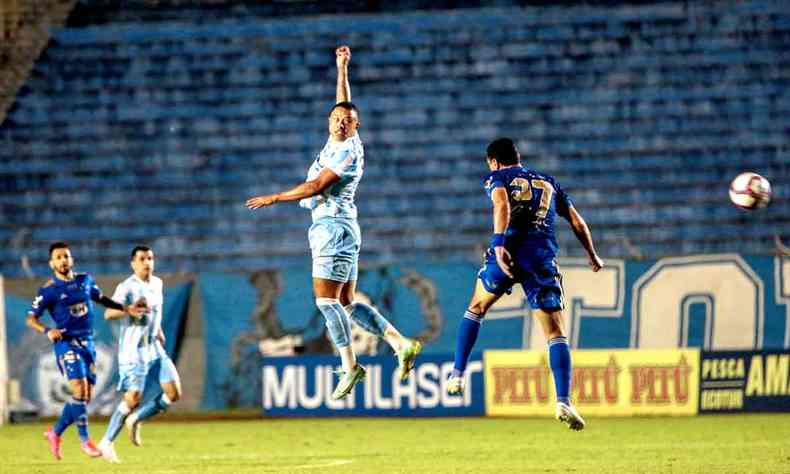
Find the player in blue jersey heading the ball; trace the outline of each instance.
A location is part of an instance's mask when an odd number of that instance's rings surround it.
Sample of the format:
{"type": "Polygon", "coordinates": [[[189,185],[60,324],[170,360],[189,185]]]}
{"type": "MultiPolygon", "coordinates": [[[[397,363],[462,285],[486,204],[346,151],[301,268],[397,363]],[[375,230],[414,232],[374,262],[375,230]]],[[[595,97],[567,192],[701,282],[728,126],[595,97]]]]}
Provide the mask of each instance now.
{"type": "Polygon", "coordinates": [[[333,399],[344,398],[365,376],[365,370],[357,361],[351,343],[350,319],[367,331],[381,337],[390,345],[398,359],[400,377],[405,379],[414,366],[416,358],[421,349],[421,343],[402,336],[395,327],[373,307],[355,299],[361,236],[354,199],[364,168],[364,150],[357,130],[360,124],[357,107],[352,103],[348,74],[351,51],[346,45],[335,50],[337,68],[336,103],[330,110],[328,121],[329,139],[307,172],[307,181],[287,191],[250,198],[245,204],[251,209],[259,209],[280,202],[299,201],[300,206],[311,210],[312,222],[308,235],[313,260],[312,271],[315,303],[324,317],[329,335],[341,358],[342,366],[341,378],[332,394],[333,399]]]}
{"type": "Polygon", "coordinates": [[[589,228],[567,195],[554,178],[523,166],[515,143],[510,138],[500,138],[490,143],[487,149],[486,160],[491,172],[485,179],[485,189],[493,204],[493,218],[494,234],[486,252],[484,265],[478,273],[476,286],[471,301],[459,327],[453,372],[448,382],[448,393],[461,394],[465,386],[464,372],[485,314],[516,282],[521,284],[534,315],[540,323],[548,343],[549,364],[553,375],[557,397],[556,417],[571,429],[580,431],[586,424],[570,400],[571,376],[571,354],[563,323],[562,279],[556,260],[558,245],[555,233],[556,215],[568,220],[575,234],[587,252],[590,266],[595,273],[605,265],[596,253],[589,228]]]}
{"type": "Polygon", "coordinates": [[[71,389],[72,399],[65,404],[58,420],[44,435],[48,440],[51,452],[56,459],[61,460],[61,434],[73,423],[77,424],[82,451],[92,457],[100,457],[101,453],[89,436],[87,408],[96,382],[95,350],[93,338],[94,302],[138,317],[147,311],[146,302],[140,301],[126,305],[104,296],[90,274],[73,272],[74,262],[68,245],[62,241],[51,244],[49,265],[54,274],[39,290],[28,313],[27,325],[46,336],[52,342],[59,370],[66,376],[71,389]],[[49,313],[56,327],[45,326],[39,320],[45,311],[49,313]]]}

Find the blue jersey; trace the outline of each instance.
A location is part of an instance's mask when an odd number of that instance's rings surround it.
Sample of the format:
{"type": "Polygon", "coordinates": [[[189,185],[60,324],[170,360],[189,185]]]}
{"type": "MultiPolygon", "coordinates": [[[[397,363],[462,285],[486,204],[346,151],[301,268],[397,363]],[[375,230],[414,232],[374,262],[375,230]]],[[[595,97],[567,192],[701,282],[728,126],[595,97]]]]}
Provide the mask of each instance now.
{"type": "Polygon", "coordinates": [[[64,337],[68,338],[79,337],[90,337],[93,333],[94,305],[93,300],[98,300],[103,294],[91,276],[86,273],[77,273],[73,280],[65,281],[55,278],[51,278],[40,288],[36,297],[33,301],[29,313],[40,318],[46,310],[49,312],[57,328],[65,331],[64,337]]]}
{"type": "Polygon", "coordinates": [[[555,255],[558,249],[555,231],[555,223],[557,215],[569,218],[569,209],[572,203],[569,197],[553,177],[521,166],[514,166],[492,172],[485,178],[485,188],[489,198],[496,187],[503,187],[507,191],[510,205],[510,219],[505,234],[507,248],[529,242],[531,246],[544,246],[555,255]]]}

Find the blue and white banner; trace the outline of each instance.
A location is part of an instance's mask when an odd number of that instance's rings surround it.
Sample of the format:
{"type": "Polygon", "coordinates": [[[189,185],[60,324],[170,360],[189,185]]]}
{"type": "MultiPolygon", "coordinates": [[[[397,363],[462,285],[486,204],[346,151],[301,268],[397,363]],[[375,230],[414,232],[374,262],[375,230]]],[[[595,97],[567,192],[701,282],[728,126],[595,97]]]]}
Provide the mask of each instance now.
{"type": "MultiPolygon", "coordinates": [[[[706,350],[727,349],[752,350],[790,348],[790,257],[745,257],[733,254],[674,257],[650,261],[607,260],[605,269],[593,274],[584,259],[559,259],[564,285],[566,327],[574,349],[670,349],[694,347],[706,350]]],[[[311,289],[309,267],[262,271],[251,274],[200,274],[207,365],[202,408],[252,407],[261,405],[258,357],[326,355],[334,351],[325,331],[323,316],[316,310],[311,289]]],[[[365,269],[360,273],[358,297],[376,306],[404,335],[425,340],[424,354],[450,354],[454,349],[458,326],[473,290],[477,267],[474,263],[445,263],[365,269]]],[[[505,295],[488,313],[475,349],[544,349],[545,339],[528,306],[522,288],[516,284],[511,295],[505,295]]],[[[385,343],[355,327],[353,345],[357,354],[380,355],[391,353],[385,343]]]]}
{"type": "Polygon", "coordinates": [[[485,409],[482,360],[478,354],[471,358],[466,375],[466,389],[463,395],[447,395],[447,380],[453,368],[452,354],[419,357],[417,366],[406,380],[400,380],[397,371],[397,360],[393,357],[360,357],[359,362],[367,369],[367,376],[348,396],[340,400],[331,400],[331,394],[338,380],[334,373],[340,360],[336,357],[309,356],[264,358],[261,371],[262,405],[265,415],[274,416],[483,416],[485,409]]]}

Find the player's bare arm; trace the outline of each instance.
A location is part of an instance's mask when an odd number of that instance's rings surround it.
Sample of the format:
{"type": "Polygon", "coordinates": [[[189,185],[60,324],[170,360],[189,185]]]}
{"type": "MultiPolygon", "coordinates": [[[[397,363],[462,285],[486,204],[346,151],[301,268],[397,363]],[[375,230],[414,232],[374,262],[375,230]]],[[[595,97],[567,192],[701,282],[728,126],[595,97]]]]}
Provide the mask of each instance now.
{"type": "MultiPolygon", "coordinates": [[[[137,319],[139,319],[148,309],[147,305],[144,299],[140,299],[132,305],[122,305],[123,309],[108,307],[107,308],[104,315],[105,320],[114,320],[121,319],[127,316],[137,319]]],[[[116,302],[115,301],[110,299],[110,301],[116,302]]]]}
{"type": "Polygon", "coordinates": [[[351,97],[350,86],[348,76],[348,67],[351,56],[351,52],[348,46],[342,45],[335,50],[336,56],[337,73],[336,96],[336,103],[351,101],[351,97]]]}
{"type": "Polygon", "coordinates": [[[39,318],[32,314],[29,314],[26,320],[26,325],[34,330],[38,332],[46,335],[51,342],[55,342],[63,338],[63,331],[56,328],[49,328],[42,324],[39,320],[39,318]]]}
{"type": "Polygon", "coordinates": [[[246,207],[253,210],[269,206],[281,202],[297,201],[317,195],[321,193],[333,184],[339,181],[340,177],[329,169],[323,169],[316,179],[304,182],[286,191],[281,192],[268,195],[263,195],[251,198],[246,201],[246,207]]]}
{"type": "Polygon", "coordinates": [[[587,252],[590,266],[594,272],[599,271],[604,265],[603,260],[597,255],[589,228],[585,221],[574,206],[569,206],[568,220],[572,228],[575,235],[587,252]]]}
{"type": "Polygon", "coordinates": [[[510,213],[510,205],[506,189],[502,187],[497,187],[492,192],[491,197],[493,204],[493,212],[494,236],[501,236],[501,245],[494,244],[494,249],[498,265],[508,277],[513,278],[512,269],[512,260],[510,255],[504,246],[504,233],[509,225],[510,213]]]}

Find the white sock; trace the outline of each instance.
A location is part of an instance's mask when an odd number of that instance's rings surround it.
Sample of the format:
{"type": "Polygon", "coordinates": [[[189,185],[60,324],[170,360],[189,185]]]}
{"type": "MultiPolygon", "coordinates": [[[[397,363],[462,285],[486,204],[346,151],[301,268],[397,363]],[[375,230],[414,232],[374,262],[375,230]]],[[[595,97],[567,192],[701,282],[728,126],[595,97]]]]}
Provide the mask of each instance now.
{"type": "Polygon", "coordinates": [[[389,325],[386,330],[384,334],[383,338],[391,347],[396,354],[401,350],[407,345],[407,340],[391,325],[389,325]]]}
{"type": "Polygon", "coordinates": [[[337,349],[341,358],[342,367],[344,372],[349,373],[356,364],[356,358],[351,345],[342,347],[338,347],[337,349]]]}

